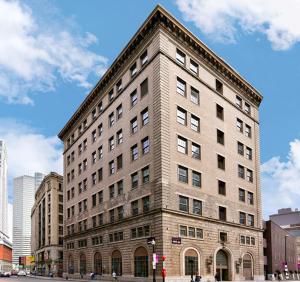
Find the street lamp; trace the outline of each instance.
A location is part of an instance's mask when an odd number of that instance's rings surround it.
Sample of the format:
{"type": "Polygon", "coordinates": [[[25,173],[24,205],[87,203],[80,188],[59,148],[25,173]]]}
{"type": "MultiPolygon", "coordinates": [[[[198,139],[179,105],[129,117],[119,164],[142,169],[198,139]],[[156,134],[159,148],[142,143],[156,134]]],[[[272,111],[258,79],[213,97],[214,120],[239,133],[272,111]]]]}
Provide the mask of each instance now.
{"type": "Polygon", "coordinates": [[[154,237],[151,241],[152,248],[153,254],[152,265],[153,263],[153,282],[156,282],[156,261],[155,246],[155,242],[156,244],[154,237]]]}

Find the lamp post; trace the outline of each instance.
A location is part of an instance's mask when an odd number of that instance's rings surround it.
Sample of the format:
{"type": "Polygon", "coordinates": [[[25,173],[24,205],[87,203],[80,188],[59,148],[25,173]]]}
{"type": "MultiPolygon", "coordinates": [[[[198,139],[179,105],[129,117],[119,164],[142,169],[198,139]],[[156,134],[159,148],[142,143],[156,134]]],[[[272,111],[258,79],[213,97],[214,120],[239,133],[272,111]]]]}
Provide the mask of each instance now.
{"type": "Polygon", "coordinates": [[[153,282],[156,282],[156,261],[155,246],[155,239],[152,239],[151,242],[153,254],[152,265],[153,263],[153,282]]]}

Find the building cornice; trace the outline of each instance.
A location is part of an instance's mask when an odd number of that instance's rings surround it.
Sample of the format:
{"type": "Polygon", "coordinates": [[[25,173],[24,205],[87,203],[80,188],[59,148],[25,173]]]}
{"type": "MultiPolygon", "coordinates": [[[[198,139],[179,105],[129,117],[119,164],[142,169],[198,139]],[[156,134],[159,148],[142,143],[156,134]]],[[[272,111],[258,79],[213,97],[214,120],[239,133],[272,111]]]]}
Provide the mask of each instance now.
{"type": "Polygon", "coordinates": [[[161,28],[165,30],[173,36],[196,54],[198,59],[200,60],[211,69],[215,71],[220,77],[226,81],[240,92],[241,92],[258,107],[263,99],[262,95],[244,79],[230,66],[222,59],[218,56],[170,14],[165,9],[158,5],[152,12],[112,64],[110,68],[106,72],[82,103],[80,106],[58,135],[61,140],[64,140],[69,131],[72,127],[80,118],[99,95],[102,95],[111,82],[127,62],[146,39],[153,34],[157,28],[161,28]]]}

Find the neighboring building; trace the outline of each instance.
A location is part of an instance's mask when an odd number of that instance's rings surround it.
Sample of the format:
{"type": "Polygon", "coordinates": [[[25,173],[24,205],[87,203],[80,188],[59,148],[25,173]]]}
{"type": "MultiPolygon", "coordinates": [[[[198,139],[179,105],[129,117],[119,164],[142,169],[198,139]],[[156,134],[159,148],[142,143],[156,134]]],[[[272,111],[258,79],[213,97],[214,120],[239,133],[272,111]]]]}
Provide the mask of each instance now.
{"type": "Polygon", "coordinates": [[[297,261],[296,238],[287,231],[282,228],[271,220],[270,220],[265,223],[264,238],[266,242],[264,252],[266,258],[265,263],[265,272],[266,276],[269,274],[277,274],[281,273],[285,277],[285,264],[287,264],[287,268],[290,276],[290,271],[294,272],[298,270],[297,261]]]}
{"type": "Polygon", "coordinates": [[[282,208],[284,209],[279,209],[277,214],[270,215],[270,219],[282,228],[289,232],[292,236],[296,237],[296,243],[298,265],[298,269],[300,269],[300,210],[299,212],[297,208],[294,212],[291,208],[282,208]]]}
{"type": "Polygon", "coordinates": [[[13,263],[17,265],[19,264],[19,257],[27,256],[31,256],[31,209],[34,203],[34,197],[36,186],[40,184],[36,179],[42,180],[41,173],[35,173],[35,176],[27,176],[27,175],[14,178],[13,183],[13,263]]]}
{"type": "Polygon", "coordinates": [[[31,239],[31,251],[35,258],[35,266],[37,274],[46,275],[52,273],[56,276],[62,276],[63,250],[63,177],[55,172],[52,172],[47,175],[35,193],[35,202],[31,214],[31,228],[32,232],[31,239]]]}
{"type": "Polygon", "coordinates": [[[0,140],[0,232],[3,232],[7,237],[9,232],[8,227],[8,200],[7,179],[7,152],[5,142],[2,140],[0,140]]]}
{"type": "Polygon", "coordinates": [[[0,273],[10,271],[12,268],[12,243],[10,242],[8,237],[2,232],[0,232],[0,273]]]}
{"type": "Polygon", "coordinates": [[[143,281],[152,281],[152,246],[147,245],[147,238],[155,237],[155,250],[159,257],[157,272],[160,277],[162,265],[161,256],[166,255],[167,281],[187,281],[191,274],[199,274],[206,280],[214,280],[214,275],[218,272],[223,280],[264,279],[263,234],[261,211],[259,132],[258,110],[262,97],[251,85],[162,8],[158,5],[84,101],[59,134],[64,143],[64,212],[65,216],[64,259],[64,271],[69,277],[92,272],[110,276],[113,271],[131,281],[147,276],[143,281]]]}

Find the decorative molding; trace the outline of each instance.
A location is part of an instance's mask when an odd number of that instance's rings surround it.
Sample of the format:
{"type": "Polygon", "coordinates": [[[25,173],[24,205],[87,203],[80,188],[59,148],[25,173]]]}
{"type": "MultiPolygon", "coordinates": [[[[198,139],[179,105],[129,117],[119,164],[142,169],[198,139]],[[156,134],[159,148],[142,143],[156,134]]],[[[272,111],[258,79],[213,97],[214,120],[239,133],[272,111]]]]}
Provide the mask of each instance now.
{"type": "Polygon", "coordinates": [[[136,51],[149,37],[153,35],[158,28],[162,28],[174,37],[174,38],[185,46],[191,49],[203,63],[216,72],[219,76],[245,95],[258,107],[263,99],[262,95],[244,79],[231,67],[223,60],[212,51],[202,42],[182,25],[175,18],[159,5],[152,11],[152,12],[130,41],[115,60],[111,66],[92,90],[58,135],[61,140],[64,140],[67,134],[74,124],[95,100],[100,95],[104,95],[104,93],[110,85],[110,83],[120,72],[123,67],[133,55],[136,51]]]}

